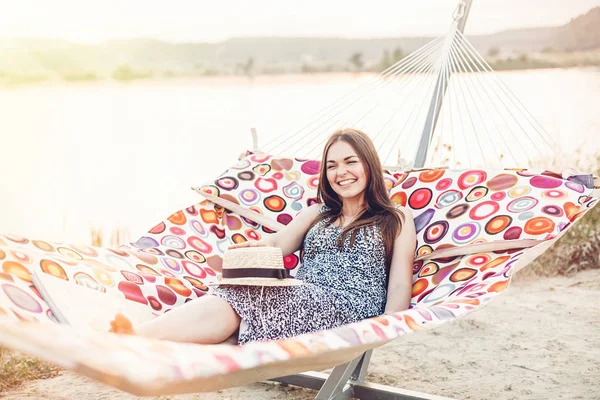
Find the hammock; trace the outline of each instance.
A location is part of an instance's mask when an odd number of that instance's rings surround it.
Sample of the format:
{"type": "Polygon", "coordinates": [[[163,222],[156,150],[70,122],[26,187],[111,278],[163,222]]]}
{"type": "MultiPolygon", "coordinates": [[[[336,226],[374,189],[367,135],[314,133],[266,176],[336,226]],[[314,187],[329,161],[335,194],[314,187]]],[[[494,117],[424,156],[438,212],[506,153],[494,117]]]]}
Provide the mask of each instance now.
{"type": "MultiPolygon", "coordinates": [[[[283,381],[307,383],[310,377],[321,385],[325,377],[292,374],[338,366],[323,388],[326,397],[349,392],[343,388],[352,374],[354,394],[378,391],[399,394],[399,390],[376,388],[362,382],[369,354],[365,352],[406,334],[448,322],[479,308],[508,287],[512,275],[540,254],[599,201],[597,177],[571,171],[559,172],[529,168],[504,168],[532,164],[531,150],[545,154],[556,149],[550,139],[505,86],[495,77],[461,32],[470,2],[462,3],[449,33],[420,49],[318,114],[306,127],[277,139],[264,151],[250,150],[234,165],[209,183],[194,187],[205,199],[171,215],[135,242],[113,249],[35,240],[14,235],[0,235],[0,345],[22,351],[139,396],[212,391],[278,377],[283,381]],[[222,254],[229,244],[268,236],[290,222],[298,213],[315,202],[319,170],[318,153],[331,130],[351,125],[369,131],[387,165],[396,149],[415,155],[415,162],[401,160],[405,168],[387,167],[385,177],[392,201],[410,208],[415,219],[418,243],[413,270],[411,309],[329,330],[276,341],[238,345],[223,344],[207,346],[159,341],[136,336],[119,336],[104,332],[106,321],[118,308],[139,323],[210,292],[207,284],[216,280],[221,271],[222,254]],[[462,141],[481,150],[481,155],[459,148],[462,141]],[[425,126],[422,136],[414,135],[416,126],[425,126]],[[442,98],[455,99],[442,108],[442,98]],[[412,169],[426,164],[440,167],[412,169]],[[500,101],[490,102],[490,93],[500,101]],[[532,141],[532,147],[518,141],[532,141]],[[467,87],[467,78],[476,84],[467,87]]],[[[294,253],[283,260],[293,276],[300,261],[294,253]]]]}

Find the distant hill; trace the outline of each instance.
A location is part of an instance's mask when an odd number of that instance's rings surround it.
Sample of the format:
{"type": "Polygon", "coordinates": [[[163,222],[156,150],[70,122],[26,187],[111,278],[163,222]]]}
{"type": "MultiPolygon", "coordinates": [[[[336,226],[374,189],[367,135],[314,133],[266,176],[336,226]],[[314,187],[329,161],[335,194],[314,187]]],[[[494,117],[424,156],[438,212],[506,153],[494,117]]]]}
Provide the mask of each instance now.
{"type": "Polygon", "coordinates": [[[574,50],[587,50],[600,48],[600,7],[596,7],[587,13],[572,20],[567,24],[559,29],[559,34],[556,38],[555,47],[559,49],[574,50]]]}
{"type": "Polygon", "coordinates": [[[512,51],[524,53],[553,49],[559,51],[584,51],[600,48],[600,7],[595,7],[583,15],[576,17],[563,26],[508,30],[490,35],[474,36],[469,37],[474,46],[484,54],[493,46],[505,51],[512,51]]]}
{"type": "MultiPolygon", "coordinates": [[[[348,60],[354,53],[360,53],[366,67],[379,63],[386,51],[391,54],[396,49],[401,49],[405,55],[430,41],[433,37],[377,38],[371,39],[254,37],[256,38],[234,38],[218,43],[171,43],[149,39],[115,40],[93,45],[76,44],[60,40],[26,39],[0,39],[0,75],[18,72],[26,74],[69,74],[86,73],[90,76],[109,75],[119,68],[127,74],[127,68],[144,71],[160,71],[164,74],[235,72],[241,68],[258,67],[267,72],[293,71],[317,65],[321,70],[348,68],[348,60]]],[[[487,35],[468,36],[474,46],[485,56],[492,48],[501,52],[526,54],[550,49],[576,51],[600,48],[600,7],[596,7],[585,14],[573,19],[565,26],[509,30],[487,35]]]]}

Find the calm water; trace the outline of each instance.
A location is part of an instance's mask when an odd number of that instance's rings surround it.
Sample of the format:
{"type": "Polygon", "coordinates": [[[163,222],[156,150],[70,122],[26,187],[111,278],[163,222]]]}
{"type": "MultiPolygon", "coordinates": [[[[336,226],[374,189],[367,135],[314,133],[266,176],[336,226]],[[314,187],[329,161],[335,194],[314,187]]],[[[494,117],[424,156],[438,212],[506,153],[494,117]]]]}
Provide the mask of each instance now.
{"type": "MultiPolygon", "coordinates": [[[[0,131],[2,147],[0,158],[1,187],[0,196],[0,231],[52,240],[90,243],[90,225],[102,229],[107,241],[110,232],[124,227],[133,239],[171,213],[201,200],[189,187],[204,183],[235,162],[238,154],[252,146],[250,127],[257,127],[261,143],[299,125],[314,113],[368,77],[351,75],[257,77],[257,79],[217,78],[189,81],[138,82],[126,85],[97,83],[0,89],[0,131]]],[[[573,154],[581,147],[587,156],[600,148],[600,113],[600,70],[554,70],[500,73],[501,77],[562,148],[573,154]]]]}

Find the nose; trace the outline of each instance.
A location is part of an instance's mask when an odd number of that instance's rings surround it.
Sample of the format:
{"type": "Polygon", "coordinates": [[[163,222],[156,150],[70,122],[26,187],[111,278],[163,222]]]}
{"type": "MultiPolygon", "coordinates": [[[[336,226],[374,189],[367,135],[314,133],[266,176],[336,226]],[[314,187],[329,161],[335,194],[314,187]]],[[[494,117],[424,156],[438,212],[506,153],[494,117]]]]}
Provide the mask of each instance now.
{"type": "Polygon", "coordinates": [[[347,168],[345,167],[340,167],[337,172],[337,175],[340,177],[345,176],[347,173],[347,168]]]}

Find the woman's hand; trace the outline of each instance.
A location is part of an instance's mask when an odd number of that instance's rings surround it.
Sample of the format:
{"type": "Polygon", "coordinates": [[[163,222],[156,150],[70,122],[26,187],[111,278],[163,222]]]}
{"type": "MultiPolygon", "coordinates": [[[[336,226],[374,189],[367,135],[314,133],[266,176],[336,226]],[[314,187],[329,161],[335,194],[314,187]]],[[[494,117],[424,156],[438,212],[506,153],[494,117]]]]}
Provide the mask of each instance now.
{"type": "Polygon", "coordinates": [[[252,247],[272,247],[273,245],[270,241],[264,240],[261,240],[257,241],[246,241],[244,242],[231,245],[228,248],[228,250],[239,248],[252,247]]]}

